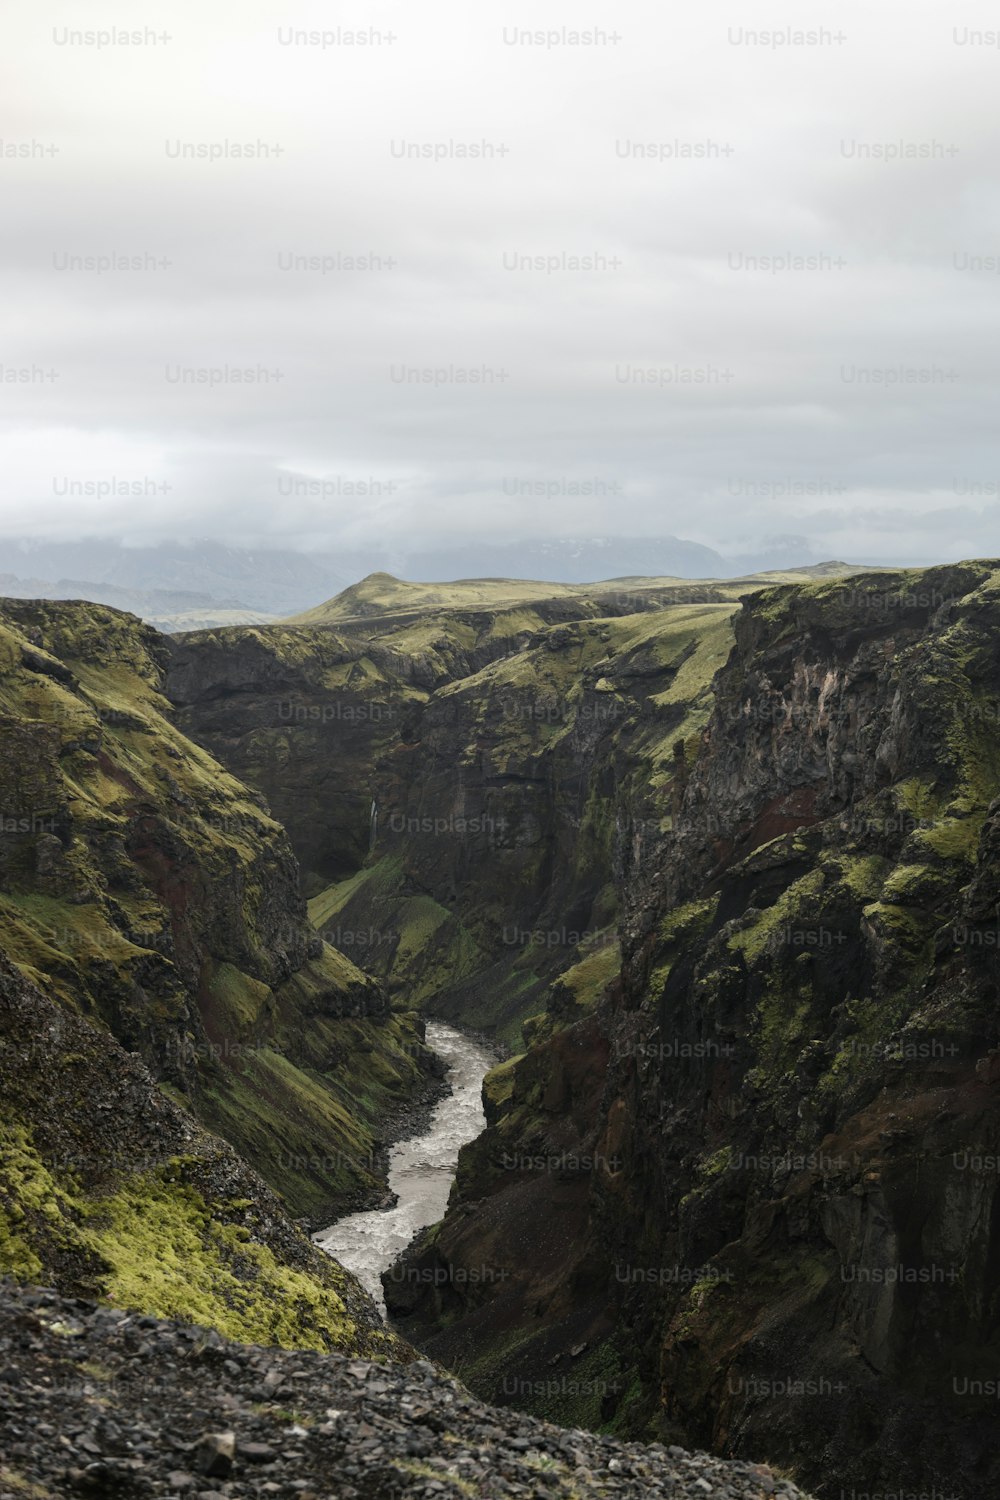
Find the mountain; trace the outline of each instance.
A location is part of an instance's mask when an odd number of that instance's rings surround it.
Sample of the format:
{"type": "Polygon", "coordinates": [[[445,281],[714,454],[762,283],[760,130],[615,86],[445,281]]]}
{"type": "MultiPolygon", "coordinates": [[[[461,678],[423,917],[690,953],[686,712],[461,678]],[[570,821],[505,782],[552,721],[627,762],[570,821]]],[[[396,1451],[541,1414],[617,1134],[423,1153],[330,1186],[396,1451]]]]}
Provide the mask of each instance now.
{"type": "MultiPolygon", "coordinates": [[[[447,1211],[382,1278],[397,1335],[459,1376],[474,1397],[577,1430],[772,1464],[826,1500],[847,1492],[980,1495],[996,1489],[995,1399],[1000,1118],[1000,885],[1000,563],[988,559],[927,570],[856,570],[839,563],[729,580],[629,577],[577,585],[504,577],[409,583],[382,568],[289,621],[164,636],[99,605],[14,603],[4,606],[1,944],[16,962],[0,1086],[14,1101],[0,1208],[0,1259],[19,1274],[158,1312],[163,1285],[228,1334],[226,1250],[241,1222],[263,1253],[309,1254],[290,1219],[376,1198],[385,1181],[376,1145],[431,1084],[418,1011],[491,1035],[505,1053],[483,1084],[488,1129],[462,1151],[447,1211]],[[127,1140],[77,1179],[69,1168],[121,1113],[127,1140]],[[135,1273],[162,1212],[169,1246],[149,1284],[135,1273]],[[170,1157],[144,1176],[141,1157],[160,1130],[170,1157]],[[117,1060],[91,1060],[92,1032],[117,1060]],[[48,1089],[48,1057],[67,1081],[48,1089]],[[331,1159],[306,1143],[335,1140],[331,1159]]],[[[348,1277],[326,1326],[314,1286],[281,1342],[368,1346],[378,1332],[348,1277]]],[[[260,1325],[262,1302],[248,1291],[239,1336],[260,1325]]]]}
{"type": "MultiPolygon", "coordinates": [[[[169,632],[229,625],[262,623],[315,608],[364,575],[390,572],[442,583],[459,578],[500,578],[577,585],[596,578],[730,578],[746,574],[746,563],[728,564],[718,553],[693,543],[669,537],[628,540],[563,539],[514,545],[483,544],[421,552],[399,548],[345,549],[332,556],[271,548],[235,548],[210,540],[128,547],[117,538],[92,538],[66,544],[31,538],[0,538],[0,592],[10,597],[81,599],[129,610],[169,632]]],[[[783,552],[781,565],[795,565],[783,552]]],[[[779,566],[777,558],[761,566],[779,566]]]]}
{"type": "Polygon", "coordinates": [[[178,590],[153,589],[149,590],[123,588],[113,584],[93,583],[87,580],[61,578],[55,581],[34,578],[24,579],[4,573],[0,578],[0,596],[27,599],[80,600],[103,604],[134,613],[150,624],[167,632],[234,624],[261,624],[269,622],[276,617],[248,609],[237,600],[216,600],[210,595],[178,590]]]}
{"type": "Polygon", "coordinates": [[[146,616],[151,613],[163,616],[195,608],[237,609],[274,617],[312,606],[349,583],[353,574],[335,567],[333,560],[275,548],[256,550],[230,547],[207,538],[186,543],[165,542],[150,546],[127,546],[118,538],[92,538],[69,542],[52,542],[31,538],[0,538],[0,574],[48,582],[38,597],[73,597],[50,592],[55,580],[78,580],[85,591],[75,596],[87,598],[101,592],[92,602],[114,603],[146,616]],[[176,611],[165,607],[164,595],[181,594],[176,611]],[[108,588],[125,591],[130,599],[107,597],[108,588]]]}

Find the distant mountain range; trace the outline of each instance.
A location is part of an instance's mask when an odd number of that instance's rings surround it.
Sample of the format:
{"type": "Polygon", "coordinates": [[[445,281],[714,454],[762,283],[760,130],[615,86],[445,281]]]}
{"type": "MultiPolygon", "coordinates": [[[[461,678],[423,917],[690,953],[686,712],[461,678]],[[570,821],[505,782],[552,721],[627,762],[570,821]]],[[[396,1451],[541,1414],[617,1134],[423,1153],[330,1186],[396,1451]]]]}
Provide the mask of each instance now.
{"type": "Polygon", "coordinates": [[[210,540],[131,547],[116,539],[91,538],[75,542],[49,542],[26,538],[0,540],[0,585],[4,593],[18,597],[82,598],[130,610],[168,629],[169,617],[191,613],[275,617],[317,604],[355,580],[350,573],[341,574],[328,559],[277,549],[255,551],[230,547],[210,540]]]}
{"type": "Polygon", "coordinates": [[[814,563],[805,545],[792,557],[787,547],[771,553],[727,559],[713,549],[676,537],[653,538],[558,539],[500,544],[473,544],[420,552],[396,547],[346,550],[335,555],[302,553],[286,549],[242,549],[209,540],[132,547],[115,538],[89,538],[74,542],[55,542],[30,538],[0,539],[0,594],[21,598],[84,599],[129,610],[165,630],[183,630],[221,625],[262,623],[313,608],[370,573],[383,572],[429,583],[465,578],[504,578],[578,584],[622,577],[730,578],[761,570],[814,563]]]}

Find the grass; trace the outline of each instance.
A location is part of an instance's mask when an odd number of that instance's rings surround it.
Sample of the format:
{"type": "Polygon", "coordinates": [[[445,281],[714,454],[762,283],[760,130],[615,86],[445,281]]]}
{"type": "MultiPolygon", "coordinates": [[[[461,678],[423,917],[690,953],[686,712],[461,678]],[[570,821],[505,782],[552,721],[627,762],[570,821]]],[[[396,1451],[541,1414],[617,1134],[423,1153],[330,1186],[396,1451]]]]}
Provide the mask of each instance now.
{"type": "MultiPolygon", "coordinates": [[[[194,1158],[173,1157],[158,1170],[125,1176],[107,1190],[84,1189],[73,1174],[44,1164],[26,1126],[6,1123],[0,1130],[0,1270],[24,1281],[45,1281],[51,1258],[75,1261],[89,1290],[112,1305],[165,1318],[177,1318],[214,1329],[237,1341],[321,1350],[358,1348],[359,1330],[345,1309],[346,1277],[334,1261],[318,1260],[323,1276],[281,1261],[256,1233],[256,1209],[248,1202],[209,1202],[190,1178],[199,1165],[194,1158]]],[[[378,1348],[380,1335],[364,1333],[364,1341],[378,1348]]]]}

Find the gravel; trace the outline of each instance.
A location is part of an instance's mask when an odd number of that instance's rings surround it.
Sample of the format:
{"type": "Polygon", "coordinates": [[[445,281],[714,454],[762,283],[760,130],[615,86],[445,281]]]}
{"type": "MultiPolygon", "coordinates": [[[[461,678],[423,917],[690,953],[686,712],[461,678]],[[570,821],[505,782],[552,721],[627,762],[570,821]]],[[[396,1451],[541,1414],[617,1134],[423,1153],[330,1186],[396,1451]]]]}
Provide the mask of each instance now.
{"type": "Polygon", "coordinates": [[[461,1500],[465,1497],[545,1497],[549,1500],[584,1500],[595,1496],[705,1500],[803,1500],[802,1492],[764,1466],[565,1429],[513,1411],[484,1406],[441,1369],[424,1360],[405,1365],[228,1343],[215,1333],[182,1323],[129,1314],[43,1289],[0,1283],[0,1500],[45,1500],[49,1496],[222,1500],[262,1496],[291,1500],[461,1500]]]}

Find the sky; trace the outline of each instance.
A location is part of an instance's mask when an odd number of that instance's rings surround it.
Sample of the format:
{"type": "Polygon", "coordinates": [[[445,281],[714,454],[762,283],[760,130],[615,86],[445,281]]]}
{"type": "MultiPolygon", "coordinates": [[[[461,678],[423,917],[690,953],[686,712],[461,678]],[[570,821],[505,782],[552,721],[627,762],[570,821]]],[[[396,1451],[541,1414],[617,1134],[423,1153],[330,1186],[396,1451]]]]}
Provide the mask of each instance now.
{"type": "Polygon", "coordinates": [[[1000,34],[1000,16],[980,3],[706,4],[526,5],[260,3],[36,2],[5,17],[0,122],[6,309],[0,341],[0,536],[123,536],[134,543],[205,535],[234,544],[306,549],[601,536],[679,535],[734,555],[790,543],[806,559],[923,563],[1000,553],[1000,453],[997,440],[1000,265],[1000,34]]]}

